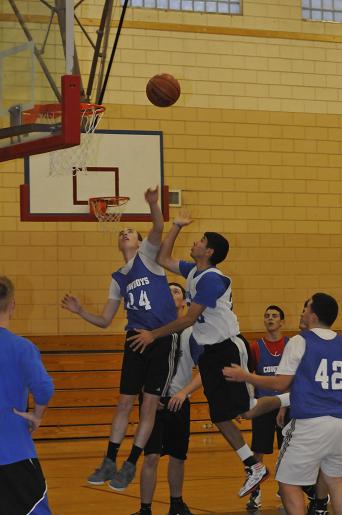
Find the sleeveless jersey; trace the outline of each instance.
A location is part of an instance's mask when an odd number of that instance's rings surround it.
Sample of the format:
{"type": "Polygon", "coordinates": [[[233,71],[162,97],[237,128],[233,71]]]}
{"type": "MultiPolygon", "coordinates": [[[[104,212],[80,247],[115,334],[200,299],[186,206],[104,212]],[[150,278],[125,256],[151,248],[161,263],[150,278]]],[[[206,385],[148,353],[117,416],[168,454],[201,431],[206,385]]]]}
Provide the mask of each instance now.
{"type": "Polygon", "coordinates": [[[127,312],[127,316],[128,322],[125,329],[130,330],[138,328],[152,330],[160,327],[176,319],[177,315],[175,304],[170,290],[164,270],[154,261],[144,256],[144,261],[138,252],[135,257],[131,260],[122,268],[112,274],[112,278],[116,281],[119,286],[121,295],[124,299],[124,306],[127,312]]]}
{"type": "MultiPolygon", "coordinates": [[[[277,372],[278,366],[280,362],[282,354],[277,355],[273,355],[267,348],[263,339],[257,340],[257,345],[259,346],[260,354],[259,360],[256,366],[255,370],[258,375],[267,376],[274,376],[277,372]]],[[[255,397],[259,398],[263,396],[273,396],[279,393],[275,390],[271,390],[263,388],[255,388],[255,397]]],[[[284,340],[287,342],[288,338],[284,340]]]]}
{"type": "MultiPolygon", "coordinates": [[[[215,308],[206,307],[198,319],[193,326],[193,337],[199,345],[212,344],[218,343],[235,336],[240,332],[237,318],[235,314],[232,310],[232,297],[231,282],[228,277],[229,285],[224,293],[217,299],[215,308]]],[[[210,273],[215,273],[224,277],[221,271],[214,267],[205,270],[194,277],[195,273],[198,271],[196,266],[192,268],[187,277],[187,284],[186,289],[191,301],[195,297],[197,284],[204,275],[210,273]]]]}
{"type": "Polygon", "coordinates": [[[297,369],[295,377],[291,387],[291,413],[294,418],[302,419],[327,416],[342,418],[342,337],[338,335],[332,340],[326,340],[318,336],[312,331],[302,331],[301,335],[305,340],[305,351],[302,359],[297,369]]]}

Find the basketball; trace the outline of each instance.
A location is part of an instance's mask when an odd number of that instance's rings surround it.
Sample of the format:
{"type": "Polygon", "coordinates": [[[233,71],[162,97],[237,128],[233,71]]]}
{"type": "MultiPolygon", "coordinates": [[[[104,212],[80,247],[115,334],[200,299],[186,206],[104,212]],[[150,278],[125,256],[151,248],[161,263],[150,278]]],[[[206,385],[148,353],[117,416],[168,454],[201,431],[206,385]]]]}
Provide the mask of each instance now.
{"type": "Polygon", "coordinates": [[[168,107],[174,104],[178,99],[180,95],[180,85],[178,81],[173,76],[169,74],[164,73],[162,74],[156,75],[149,80],[146,87],[146,94],[150,102],[154,105],[158,107],[168,107]]]}

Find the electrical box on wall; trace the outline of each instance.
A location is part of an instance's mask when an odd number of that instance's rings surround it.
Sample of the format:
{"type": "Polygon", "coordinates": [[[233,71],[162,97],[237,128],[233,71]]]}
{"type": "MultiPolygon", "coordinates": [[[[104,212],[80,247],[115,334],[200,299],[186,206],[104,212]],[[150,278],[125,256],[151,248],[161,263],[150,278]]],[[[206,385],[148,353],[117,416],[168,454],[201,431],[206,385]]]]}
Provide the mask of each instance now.
{"type": "Polygon", "coordinates": [[[181,190],[169,190],[169,203],[170,207],[180,207],[182,206],[181,195],[181,190]]]}

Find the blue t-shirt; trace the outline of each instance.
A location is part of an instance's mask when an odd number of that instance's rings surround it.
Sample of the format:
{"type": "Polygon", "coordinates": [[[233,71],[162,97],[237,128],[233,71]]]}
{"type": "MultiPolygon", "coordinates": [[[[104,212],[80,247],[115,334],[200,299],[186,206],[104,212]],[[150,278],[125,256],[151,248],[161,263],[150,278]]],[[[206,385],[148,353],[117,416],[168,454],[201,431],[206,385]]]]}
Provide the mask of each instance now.
{"type": "MultiPolygon", "coordinates": [[[[192,298],[187,300],[211,308],[215,308],[218,297],[219,299],[225,292],[230,284],[229,278],[219,275],[214,272],[207,272],[198,282],[196,286],[196,295],[192,298]]],[[[187,278],[190,272],[196,265],[190,262],[180,261],[178,266],[183,277],[187,278]]],[[[201,271],[195,273],[194,277],[203,272],[201,271]]]]}
{"type": "Polygon", "coordinates": [[[16,335],[4,328],[0,328],[0,466],[36,457],[36,451],[29,430],[29,426],[27,421],[13,412],[13,407],[20,411],[27,411],[28,393],[32,394],[36,404],[46,405],[53,394],[53,384],[41,361],[39,350],[33,343],[26,339],[16,335]]]}

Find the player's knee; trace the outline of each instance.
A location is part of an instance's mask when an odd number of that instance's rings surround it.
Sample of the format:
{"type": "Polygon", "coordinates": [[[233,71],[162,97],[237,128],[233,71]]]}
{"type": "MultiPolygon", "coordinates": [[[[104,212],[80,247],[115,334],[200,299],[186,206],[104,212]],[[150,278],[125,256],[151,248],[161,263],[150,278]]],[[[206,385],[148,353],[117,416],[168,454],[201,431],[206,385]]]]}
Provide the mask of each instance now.
{"type": "Polygon", "coordinates": [[[144,456],[144,467],[153,468],[157,467],[158,464],[160,459],[160,455],[158,454],[149,454],[144,456]]]}

